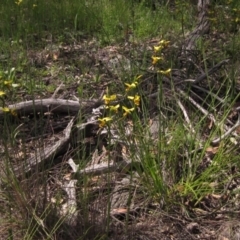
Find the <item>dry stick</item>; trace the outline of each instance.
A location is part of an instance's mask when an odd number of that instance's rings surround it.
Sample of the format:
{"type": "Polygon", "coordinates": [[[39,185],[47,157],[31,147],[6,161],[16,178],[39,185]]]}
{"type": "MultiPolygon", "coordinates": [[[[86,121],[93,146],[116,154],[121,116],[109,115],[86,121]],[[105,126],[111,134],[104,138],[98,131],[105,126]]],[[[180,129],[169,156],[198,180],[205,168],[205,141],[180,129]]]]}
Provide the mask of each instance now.
{"type": "MultiPolygon", "coordinates": [[[[195,106],[206,116],[210,118],[214,123],[216,126],[216,120],[213,115],[208,112],[208,111],[203,108],[197,103],[189,96],[188,96],[180,89],[177,90],[181,93],[179,94],[183,95],[186,98],[195,106]]],[[[211,141],[211,144],[215,145],[219,143],[221,140],[225,138],[229,135],[237,128],[240,126],[240,117],[239,117],[237,122],[233,127],[229,129],[226,125],[224,125],[224,129],[225,129],[228,131],[225,133],[220,137],[211,141]]]]}
{"type": "MultiPolygon", "coordinates": [[[[221,66],[229,62],[229,59],[225,59],[214,66],[209,70],[208,71],[207,73],[204,73],[199,76],[195,79],[187,79],[180,81],[175,84],[175,86],[183,83],[189,82],[192,87],[196,88],[201,89],[201,90],[206,92],[208,90],[204,90],[198,86],[196,86],[196,84],[206,79],[212,74],[218,70],[221,66]]],[[[216,97],[217,99],[217,96],[216,97]]]]}
{"type": "Polygon", "coordinates": [[[36,156],[31,157],[26,160],[23,165],[15,167],[14,169],[14,173],[15,172],[17,177],[20,177],[33,171],[34,170],[38,169],[39,166],[46,163],[54,158],[54,156],[60,152],[66,147],[70,140],[70,136],[73,124],[74,124],[74,119],[72,119],[69,123],[65,130],[63,131],[64,135],[64,136],[60,138],[60,140],[56,142],[53,146],[48,147],[43,150],[42,151],[38,149],[36,156]]]}
{"type": "Polygon", "coordinates": [[[84,175],[88,175],[95,176],[99,175],[116,171],[117,172],[125,172],[129,170],[134,164],[139,165],[140,165],[140,162],[134,162],[130,160],[123,160],[119,162],[105,163],[96,164],[94,165],[78,171],[74,173],[78,176],[84,175]]]}
{"type": "Polygon", "coordinates": [[[74,173],[77,172],[78,168],[78,164],[77,166],[71,157],[68,161],[68,163],[72,169],[74,173]]]}
{"type": "Polygon", "coordinates": [[[204,80],[210,75],[217,71],[221,66],[229,62],[229,59],[224,59],[226,60],[223,60],[214,66],[206,73],[201,74],[192,84],[196,84],[204,80]]]}
{"type": "Polygon", "coordinates": [[[63,85],[63,83],[61,83],[54,92],[52,96],[53,99],[54,97],[55,99],[56,95],[63,85]]]}
{"type": "Polygon", "coordinates": [[[204,103],[210,108],[211,108],[212,111],[215,111],[215,108],[210,105],[199,95],[193,91],[191,91],[189,92],[193,95],[191,96],[194,96],[198,99],[203,103],[204,103]]]}
{"type": "Polygon", "coordinates": [[[212,144],[217,145],[221,140],[225,138],[229,135],[236,129],[240,126],[240,116],[238,113],[238,119],[235,125],[231,128],[227,130],[228,131],[224,133],[221,137],[217,138],[212,141],[212,144]]]}
{"type": "Polygon", "coordinates": [[[186,110],[183,105],[179,99],[177,99],[177,103],[182,111],[186,121],[189,126],[191,131],[193,132],[191,133],[195,133],[195,130],[193,128],[187,113],[186,110]]]}
{"type": "Polygon", "coordinates": [[[189,96],[187,96],[187,94],[180,89],[178,87],[178,90],[182,96],[184,96],[186,98],[195,106],[206,116],[207,116],[215,123],[216,121],[212,114],[211,114],[206,110],[200,106],[196,101],[189,96]]]}
{"type": "Polygon", "coordinates": [[[215,94],[203,88],[196,85],[192,85],[192,87],[200,90],[203,92],[204,92],[212,96],[220,102],[223,103],[225,102],[225,100],[219,97],[215,94]]]}
{"type": "MultiPolygon", "coordinates": [[[[225,102],[225,100],[219,97],[215,94],[205,89],[195,85],[192,85],[193,88],[195,88],[199,89],[204,92],[209,93],[207,94],[211,95],[221,103],[224,104],[225,102]]],[[[230,124],[233,125],[233,123],[228,119],[225,120],[230,124]]],[[[199,95],[197,95],[194,93],[197,97],[199,95]]],[[[192,90],[191,93],[193,93],[192,90]]]]}

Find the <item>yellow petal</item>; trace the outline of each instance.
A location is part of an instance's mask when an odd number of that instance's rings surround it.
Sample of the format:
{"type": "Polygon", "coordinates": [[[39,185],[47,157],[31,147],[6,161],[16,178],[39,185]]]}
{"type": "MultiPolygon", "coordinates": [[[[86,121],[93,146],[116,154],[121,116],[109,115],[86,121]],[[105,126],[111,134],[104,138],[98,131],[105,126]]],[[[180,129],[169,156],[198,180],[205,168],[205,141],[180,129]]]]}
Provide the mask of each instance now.
{"type": "Polygon", "coordinates": [[[118,108],[121,106],[118,104],[114,106],[107,106],[106,108],[111,110],[109,111],[113,111],[117,113],[118,112],[118,108]]]}
{"type": "Polygon", "coordinates": [[[4,107],[0,109],[4,112],[10,112],[10,109],[8,107],[4,107]]]}
{"type": "Polygon", "coordinates": [[[130,83],[132,84],[125,83],[126,87],[127,85],[126,91],[130,91],[128,90],[133,89],[137,87],[138,83],[139,82],[134,81],[136,82],[130,83]]]}
{"type": "Polygon", "coordinates": [[[128,96],[127,98],[131,100],[135,99],[134,98],[133,96],[128,96]]]}
{"type": "Polygon", "coordinates": [[[1,91],[0,92],[0,96],[4,96],[5,94],[5,92],[1,91]]]}
{"type": "Polygon", "coordinates": [[[108,117],[104,117],[106,118],[100,118],[98,119],[99,123],[99,127],[103,127],[107,124],[106,123],[112,120],[112,118],[108,117]]]}
{"type": "Polygon", "coordinates": [[[116,95],[109,95],[111,96],[104,95],[103,98],[104,101],[107,106],[110,102],[115,100],[116,99],[116,95]]]}
{"type": "Polygon", "coordinates": [[[140,96],[139,95],[135,95],[134,100],[134,104],[138,106],[139,106],[140,102],[140,96]]]}
{"type": "Polygon", "coordinates": [[[154,46],[154,51],[157,52],[161,51],[163,48],[162,46],[154,46]]]}
{"type": "Polygon", "coordinates": [[[133,110],[134,112],[134,108],[132,108],[130,109],[124,106],[122,106],[123,111],[124,109],[124,114],[123,115],[124,117],[131,113],[133,110]]]}
{"type": "Polygon", "coordinates": [[[159,70],[158,72],[164,75],[170,75],[171,71],[171,68],[170,68],[166,70],[159,70]]]}
{"type": "Polygon", "coordinates": [[[12,80],[7,80],[9,81],[4,81],[4,85],[10,86],[12,84],[12,80]]]}
{"type": "Polygon", "coordinates": [[[110,97],[111,101],[116,100],[116,94],[112,95],[110,97]]]}
{"type": "Polygon", "coordinates": [[[159,43],[160,46],[167,47],[169,45],[170,41],[163,40],[162,39],[159,43]]]}
{"type": "Polygon", "coordinates": [[[152,64],[154,65],[159,61],[164,59],[160,57],[159,57],[152,56],[152,64]]]}

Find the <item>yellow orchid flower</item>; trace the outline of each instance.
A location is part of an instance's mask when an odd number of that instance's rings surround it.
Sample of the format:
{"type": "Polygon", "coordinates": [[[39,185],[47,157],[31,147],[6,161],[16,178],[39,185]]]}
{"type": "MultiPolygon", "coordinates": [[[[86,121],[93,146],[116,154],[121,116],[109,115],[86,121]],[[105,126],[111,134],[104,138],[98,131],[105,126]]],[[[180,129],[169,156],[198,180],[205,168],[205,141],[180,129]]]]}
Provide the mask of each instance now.
{"type": "Polygon", "coordinates": [[[133,100],[134,104],[137,106],[139,106],[140,102],[140,96],[138,95],[133,96],[135,97],[131,96],[126,97],[131,100],[133,100]]]}
{"type": "Polygon", "coordinates": [[[7,107],[4,107],[0,108],[3,112],[10,112],[10,109],[7,107]]]}
{"type": "Polygon", "coordinates": [[[109,95],[111,96],[104,95],[103,98],[104,101],[107,106],[111,101],[117,100],[116,99],[116,95],[109,95]]]}
{"type": "Polygon", "coordinates": [[[23,0],[19,0],[15,2],[18,6],[19,5],[21,4],[23,0]]]}
{"type": "Polygon", "coordinates": [[[152,56],[152,64],[154,65],[159,61],[164,59],[161,57],[152,56]]]}
{"type": "Polygon", "coordinates": [[[108,122],[112,120],[112,118],[108,117],[104,117],[106,118],[100,118],[98,119],[99,123],[99,127],[101,127],[101,128],[105,126],[107,123],[108,122]]]}
{"type": "Polygon", "coordinates": [[[11,109],[7,107],[1,107],[0,110],[6,113],[10,113],[14,116],[16,117],[17,115],[17,111],[16,113],[15,109],[11,109]]]}
{"type": "Polygon", "coordinates": [[[170,41],[162,40],[159,42],[159,46],[166,47],[169,45],[170,41]]]}
{"type": "Polygon", "coordinates": [[[133,112],[135,108],[130,108],[130,109],[124,106],[122,106],[123,111],[124,109],[124,114],[123,115],[124,117],[128,115],[129,113],[130,115],[132,111],[133,112]]]}
{"type": "Polygon", "coordinates": [[[4,81],[4,85],[8,87],[10,87],[12,84],[12,80],[6,80],[8,81],[4,81]]]}
{"type": "Polygon", "coordinates": [[[169,76],[171,72],[172,69],[170,68],[166,70],[159,70],[158,73],[162,73],[161,74],[169,76]]]}
{"type": "Polygon", "coordinates": [[[125,83],[126,87],[127,85],[126,91],[128,91],[137,87],[138,83],[139,82],[134,81],[136,82],[130,83],[132,84],[125,83]]]}
{"type": "Polygon", "coordinates": [[[163,48],[163,46],[154,46],[154,52],[158,52],[162,50],[163,48]]]}
{"type": "Polygon", "coordinates": [[[1,91],[0,92],[0,97],[5,95],[5,92],[1,91]]]}
{"type": "Polygon", "coordinates": [[[118,112],[118,108],[121,106],[118,104],[114,106],[107,106],[106,108],[110,110],[111,111],[115,112],[116,114],[118,112]]]}

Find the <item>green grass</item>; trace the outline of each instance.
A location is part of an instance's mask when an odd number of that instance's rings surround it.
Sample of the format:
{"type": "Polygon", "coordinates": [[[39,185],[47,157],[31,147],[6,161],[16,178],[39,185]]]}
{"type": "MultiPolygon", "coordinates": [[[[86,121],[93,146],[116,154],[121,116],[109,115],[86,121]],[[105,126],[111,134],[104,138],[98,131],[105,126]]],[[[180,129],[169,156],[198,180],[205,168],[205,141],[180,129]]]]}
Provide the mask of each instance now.
{"type": "MultiPolygon", "coordinates": [[[[172,14],[166,6],[161,6],[155,11],[143,4],[138,4],[134,1],[118,0],[114,2],[107,0],[102,0],[97,2],[92,0],[86,1],[72,1],[71,3],[67,1],[61,1],[57,3],[53,0],[47,3],[40,1],[24,1],[18,5],[11,1],[1,5],[0,11],[2,16],[2,26],[0,26],[1,34],[1,38],[7,40],[11,37],[13,41],[23,40],[28,42],[24,44],[41,44],[40,38],[47,34],[52,34],[52,37],[55,41],[64,39],[64,42],[68,40],[66,34],[68,32],[81,35],[88,34],[99,37],[103,41],[110,42],[114,40],[121,40],[125,38],[128,31],[133,31],[135,37],[146,38],[162,35],[169,34],[169,25],[174,33],[179,31],[182,23],[176,19],[177,14],[172,14]]],[[[188,18],[185,22],[189,22],[188,18]]]]}
{"type": "MultiPolygon", "coordinates": [[[[188,112],[193,131],[187,123],[182,110],[176,102],[180,97],[178,91],[169,99],[161,74],[151,75],[156,70],[148,69],[151,65],[152,48],[148,40],[163,39],[179,44],[180,38],[195,26],[196,8],[189,3],[177,3],[175,8],[171,8],[166,2],[152,10],[150,1],[106,0],[95,1],[93,0],[53,1],[24,0],[18,4],[14,1],[6,1],[0,4],[1,21],[0,26],[0,91],[4,91],[5,95],[0,97],[0,106],[6,108],[8,104],[25,100],[51,97],[56,88],[63,82],[64,86],[57,97],[69,99],[74,95],[85,98],[98,97],[103,89],[108,89],[110,95],[116,94],[124,99],[118,113],[109,115],[114,119],[109,124],[108,130],[115,126],[124,145],[127,156],[134,162],[142,163],[130,171],[129,176],[135,192],[134,198],[129,197],[127,204],[128,212],[125,225],[130,222],[130,207],[135,199],[144,200],[144,204],[159,206],[168,213],[185,210],[185,214],[193,219],[198,216],[195,211],[202,209],[206,211],[205,204],[208,198],[219,198],[212,211],[220,209],[223,205],[232,204],[238,192],[237,188],[232,191],[228,189],[233,179],[239,179],[239,166],[238,147],[235,141],[239,141],[238,136],[229,136],[222,140],[219,145],[211,147],[211,141],[223,133],[223,125],[231,112],[231,108],[239,98],[236,87],[239,76],[238,63],[238,50],[240,45],[239,26],[234,9],[239,7],[237,1],[232,1],[231,6],[224,2],[215,9],[222,16],[230,17],[211,25],[221,38],[202,38],[197,41],[199,66],[204,72],[213,63],[217,63],[226,58],[231,58],[231,69],[221,69],[216,77],[223,77],[216,87],[208,77],[204,86],[208,89],[202,104],[216,119],[216,125],[185,99],[181,101],[188,112]],[[128,72],[124,69],[106,79],[107,69],[101,69],[101,64],[91,58],[97,51],[107,46],[116,46],[120,49],[126,49],[133,62],[128,72]],[[145,100],[141,87],[125,92],[125,83],[135,82],[134,77],[141,74],[149,80],[147,87],[159,87],[159,95],[156,101],[160,107],[158,134],[154,140],[149,137],[149,125],[153,116],[148,112],[152,104],[145,100]],[[138,111],[134,111],[124,119],[122,105],[132,109],[135,103],[126,96],[140,94],[142,101],[138,111]],[[213,94],[220,96],[225,102],[220,106],[213,94]],[[131,135],[126,135],[126,126],[132,127],[131,135]],[[80,46],[80,51],[70,48],[80,46]],[[59,56],[55,55],[55,50],[61,52],[59,56]],[[68,47],[69,52],[61,50],[68,47]],[[10,85],[3,81],[11,81],[10,85]],[[91,70],[100,65],[97,70],[91,70]],[[39,56],[43,58],[40,62],[39,56]]],[[[111,216],[110,211],[112,182],[116,180],[110,174],[98,179],[96,187],[93,177],[77,178],[77,206],[80,216],[76,227],[70,227],[66,223],[66,216],[59,217],[58,212],[66,199],[53,170],[36,171],[30,181],[26,178],[17,179],[12,170],[15,163],[26,161],[30,151],[45,143],[44,129],[51,125],[51,116],[42,116],[35,113],[24,128],[21,121],[28,121],[28,118],[12,121],[11,113],[7,113],[1,124],[0,156],[4,174],[0,175],[1,185],[0,200],[3,206],[0,212],[0,234],[6,239],[108,239],[111,229],[111,216]],[[99,204],[102,220],[91,212],[91,207],[99,204]],[[90,192],[92,184],[98,191],[90,192]],[[40,136],[40,140],[35,144],[33,139],[40,136]]],[[[166,59],[158,66],[161,70],[179,67],[174,45],[162,53],[166,59]]],[[[91,155],[86,154],[86,146],[82,142],[74,159],[82,168],[91,160],[91,155]]],[[[104,141],[108,141],[106,152],[114,151],[116,147],[112,141],[111,133],[107,131],[104,141]]],[[[59,176],[68,178],[65,165],[57,166],[59,176]]],[[[103,144],[103,140],[99,137],[97,144],[103,144]]],[[[123,229],[128,233],[128,226],[123,229]]],[[[57,116],[61,124],[61,117],[57,116]]]]}

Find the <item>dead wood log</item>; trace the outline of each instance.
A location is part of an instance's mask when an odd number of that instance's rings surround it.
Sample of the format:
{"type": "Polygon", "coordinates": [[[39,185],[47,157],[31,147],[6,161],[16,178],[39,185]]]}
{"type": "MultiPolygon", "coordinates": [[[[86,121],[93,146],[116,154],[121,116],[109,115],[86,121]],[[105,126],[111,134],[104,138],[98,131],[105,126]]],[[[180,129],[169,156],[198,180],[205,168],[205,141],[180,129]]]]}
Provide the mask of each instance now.
{"type": "MultiPolygon", "coordinates": [[[[14,109],[18,115],[27,115],[34,112],[50,112],[65,114],[70,114],[76,116],[81,110],[82,115],[91,113],[92,109],[101,105],[103,100],[82,101],[80,102],[67,100],[57,99],[46,99],[38,100],[23,102],[15,104],[9,106],[10,109],[14,109]]],[[[35,156],[29,158],[21,165],[14,168],[13,170],[16,174],[17,178],[18,177],[29,174],[34,171],[35,171],[51,161],[60,153],[67,150],[67,148],[70,142],[72,130],[74,123],[75,117],[74,117],[63,132],[62,136],[59,136],[59,139],[53,146],[49,145],[43,149],[37,149],[35,156]]],[[[4,116],[4,112],[0,111],[0,118],[4,116]]]]}
{"type": "MultiPolygon", "coordinates": [[[[24,116],[34,113],[43,112],[41,113],[48,112],[66,114],[74,115],[78,114],[79,111],[82,111],[83,114],[91,112],[92,109],[97,107],[101,105],[103,101],[99,100],[91,100],[79,101],[81,102],[76,101],[60,99],[48,98],[49,99],[44,99],[32,100],[24,102],[22,102],[14,104],[8,106],[9,109],[14,111],[17,115],[24,116]]],[[[0,119],[2,119],[3,118],[5,113],[0,109],[0,119]]]]}

